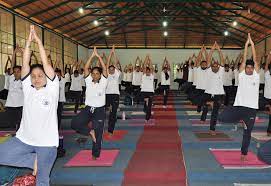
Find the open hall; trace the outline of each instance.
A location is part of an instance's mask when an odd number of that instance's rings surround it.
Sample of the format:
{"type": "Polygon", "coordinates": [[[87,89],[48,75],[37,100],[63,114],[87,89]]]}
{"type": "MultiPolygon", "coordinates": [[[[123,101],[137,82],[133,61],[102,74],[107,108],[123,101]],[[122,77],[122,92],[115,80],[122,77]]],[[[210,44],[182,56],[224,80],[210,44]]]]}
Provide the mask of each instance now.
{"type": "Polygon", "coordinates": [[[80,0],[0,0],[0,186],[271,186],[271,0],[80,0]]]}

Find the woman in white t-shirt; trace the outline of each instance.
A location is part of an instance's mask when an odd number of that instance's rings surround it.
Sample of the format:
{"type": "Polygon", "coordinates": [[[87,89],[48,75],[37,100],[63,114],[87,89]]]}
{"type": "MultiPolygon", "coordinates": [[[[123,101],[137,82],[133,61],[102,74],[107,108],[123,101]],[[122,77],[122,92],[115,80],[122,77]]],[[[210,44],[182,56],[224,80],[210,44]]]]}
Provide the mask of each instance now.
{"type": "Polygon", "coordinates": [[[245,45],[243,61],[240,67],[240,72],[238,78],[239,81],[238,88],[235,100],[233,107],[226,107],[219,117],[219,120],[226,123],[236,123],[240,121],[243,121],[244,130],[243,134],[243,138],[241,150],[241,159],[243,162],[246,158],[248,152],[248,148],[250,144],[251,137],[251,133],[255,123],[256,113],[258,108],[259,92],[259,85],[260,81],[259,72],[259,65],[257,61],[255,46],[249,34],[248,33],[248,38],[245,45]],[[247,52],[249,43],[251,47],[253,59],[247,60],[247,52]]]}
{"type": "Polygon", "coordinates": [[[0,164],[17,167],[26,167],[31,169],[38,168],[33,171],[36,176],[36,185],[50,186],[49,179],[50,172],[56,158],[58,142],[57,111],[57,107],[59,96],[59,81],[55,74],[54,70],[51,65],[47,60],[46,53],[41,41],[38,37],[34,29],[34,26],[31,26],[29,37],[26,42],[26,46],[24,50],[22,70],[21,72],[24,97],[23,114],[20,127],[15,136],[6,142],[0,145],[0,152],[1,156],[0,160],[0,164]],[[39,52],[41,57],[42,65],[37,64],[29,66],[31,52],[30,51],[30,45],[33,40],[37,42],[39,48],[39,52]]]}
{"type": "MultiPolygon", "coordinates": [[[[11,74],[11,68],[8,68],[9,61],[11,64],[11,60],[9,56],[8,57],[5,67],[5,72],[4,77],[5,75],[4,84],[4,89],[0,91],[0,100],[5,100],[7,99],[9,86],[9,78],[11,74]]],[[[0,111],[4,111],[5,110],[4,107],[3,103],[0,101],[0,111]]]]}
{"type": "Polygon", "coordinates": [[[178,65],[176,73],[176,79],[173,81],[176,82],[178,83],[178,89],[179,91],[183,82],[183,67],[182,69],[183,64],[179,64],[181,65],[178,65]]]}
{"type": "Polygon", "coordinates": [[[162,66],[161,79],[161,88],[163,95],[164,99],[163,100],[163,108],[166,108],[167,106],[168,96],[171,82],[170,84],[170,65],[168,61],[165,56],[164,62],[162,66]]]}
{"type": "Polygon", "coordinates": [[[106,116],[105,114],[106,94],[107,80],[108,72],[106,67],[101,57],[98,53],[95,46],[92,54],[85,65],[84,70],[85,79],[86,83],[86,96],[85,103],[86,107],[75,117],[73,118],[71,123],[71,127],[79,133],[91,137],[93,142],[92,145],[92,159],[95,160],[100,157],[102,141],[103,137],[104,121],[106,116]],[[92,62],[92,59],[96,56],[98,59],[100,67],[93,67],[89,73],[89,68],[92,62]],[[89,122],[91,125],[91,127],[88,126],[89,122]]]}
{"type": "Polygon", "coordinates": [[[149,56],[146,56],[146,58],[143,65],[143,73],[141,87],[141,96],[144,100],[144,106],[143,110],[146,114],[145,119],[146,122],[148,122],[151,116],[152,103],[154,94],[154,78],[152,64],[151,60],[149,56]]]}
{"type": "Polygon", "coordinates": [[[154,77],[154,89],[156,89],[158,84],[158,69],[155,69],[153,73],[154,77]]]}

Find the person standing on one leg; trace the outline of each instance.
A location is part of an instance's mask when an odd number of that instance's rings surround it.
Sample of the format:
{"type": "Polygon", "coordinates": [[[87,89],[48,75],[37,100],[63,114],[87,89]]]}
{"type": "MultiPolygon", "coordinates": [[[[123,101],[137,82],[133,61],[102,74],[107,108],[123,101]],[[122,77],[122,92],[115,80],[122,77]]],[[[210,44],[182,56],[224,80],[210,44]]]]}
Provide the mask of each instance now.
{"type": "Polygon", "coordinates": [[[34,169],[35,166],[37,168],[33,171],[36,173],[36,186],[49,186],[49,176],[55,160],[56,158],[58,142],[57,115],[57,107],[59,95],[59,81],[55,76],[54,70],[49,62],[48,62],[45,50],[40,39],[37,35],[33,25],[31,27],[29,36],[26,42],[26,46],[24,50],[22,68],[21,72],[24,97],[23,114],[20,127],[16,134],[16,137],[10,138],[7,142],[0,144],[0,152],[1,156],[0,160],[0,164],[3,165],[18,167],[24,167],[34,169]],[[38,64],[33,65],[30,67],[29,65],[31,53],[30,52],[30,46],[33,39],[38,43],[39,51],[41,57],[42,65],[38,64]]]}
{"type": "Polygon", "coordinates": [[[259,92],[259,85],[260,81],[259,72],[259,66],[256,60],[256,53],[254,44],[249,33],[248,38],[245,45],[243,61],[240,67],[240,72],[238,78],[239,82],[236,96],[235,101],[233,107],[226,107],[223,112],[219,116],[219,120],[223,122],[228,123],[239,122],[241,119],[244,123],[244,128],[242,145],[241,150],[241,160],[245,160],[248,152],[248,148],[250,144],[251,137],[251,133],[254,125],[256,116],[256,112],[258,108],[259,92]],[[253,59],[247,60],[247,52],[249,43],[251,46],[253,59]]]}
{"type": "Polygon", "coordinates": [[[216,125],[217,121],[218,113],[224,93],[223,84],[224,64],[224,60],[223,55],[217,43],[215,41],[215,43],[211,49],[207,60],[208,66],[212,67],[207,69],[207,83],[205,92],[203,100],[203,110],[201,118],[202,121],[205,121],[207,116],[208,110],[208,103],[212,102],[211,104],[213,108],[212,109],[210,124],[210,134],[212,135],[216,135],[215,130],[216,125]],[[218,50],[220,58],[220,64],[217,62],[211,62],[214,50],[218,50]]]}
{"type": "Polygon", "coordinates": [[[167,108],[167,104],[169,91],[170,87],[170,65],[166,57],[165,56],[164,62],[162,67],[161,78],[161,88],[163,95],[164,99],[163,100],[163,108],[167,108]]]}
{"type": "Polygon", "coordinates": [[[115,128],[115,126],[117,119],[117,112],[119,104],[119,97],[120,93],[118,85],[119,81],[119,76],[120,78],[121,72],[119,68],[118,70],[118,66],[120,66],[119,61],[117,58],[115,51],[115,47],[114,45],[110,53],[107,64],[108,73],[108,77],[107,79],[108,81],[106,89],[106,106],[109,107],[109,112],[110,112],[109,116],[108,125],[108,132],[110,136],[112,136],[115,128]],[[110,62],[113,55],[114,59],[114,64],[110,64],[110,62]]]}
{"type": "Polygon", "coordinates": [[[231,91],[232,84],[232,81],[233,73],[229,66],[229,64],[225,64],[225,70],[223,76],[223,84],[225,93],[224,104],[226,106],[230,105],[229,104],[231,91]]]}
{"type": "Polygon", "coordinates": [[[143,65],[143,72],[141,88],[141,96],[144,100],[144,112],[146,113],[145,120],[146,124],[148,122],[151,116],[152,103],[153,99],[154,91],[154,79],[152,63],[150,58],[149,55],[147,55],[143,65]]]}
{"type": "Polygon", "coordinates": [[[154,77],[154,89],[156,89],[158,84],[158,71],[156,68],[154,71],[154,75],[153,73],[154,77]]]}
{"type": "Polygon", "coordinates": [[[71,123],[71,127],[76,131],[81,134],[91,137],[93,142],[92,145],[92,155],[93,161],[100,157],[103,134],[105,115],[105,108],[106,98],[105,94],[107,85],[107,78],[108,74],[107,69],[101,57],[98,53],[95,46],[92,54],[85,65],[84,70],[85,79],[86,83],[86,98],[85,103],[86,107],[76,116],[72,119],[71,123]],[[101,67],[93,67],[90,74],[89,70],[92,60],[96,56],[99,61],[98,61],[101,67]],[[87,124],[91,123],[90,128],[87,124]]]}
{"type": "Polygon", "coordinates": [[[143,73],[141,67],[141,62],[138,56],[135,62],[135,67],[133,68],[135,68],[133,72],[132,79],[133,92],[136,104],[138,105],[140,100],[140,86],[142,82],[142,77],[143,73]]]}

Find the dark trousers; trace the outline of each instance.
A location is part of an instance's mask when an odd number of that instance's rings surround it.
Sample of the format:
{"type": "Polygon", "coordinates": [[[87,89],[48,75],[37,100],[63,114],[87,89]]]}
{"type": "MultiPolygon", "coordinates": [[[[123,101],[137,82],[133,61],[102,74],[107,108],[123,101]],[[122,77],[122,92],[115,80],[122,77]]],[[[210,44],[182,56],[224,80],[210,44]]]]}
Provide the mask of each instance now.
{"type": "Polygon", "coordinates": [[[270,165],[271,165],[271,140],[268,141],[261,145],[261,146],[258,150],[258,158],[262,161],[270,165]]]}
{"type": "Polygon", "coordinates": [[[63,107],[64,103],[62,102],[58,102],[57,114],[58,122],[58,129],[62,128],[61,127],[61,121],[62,117],[63,107]]]}
{"type": "Polygon", "coordinates": [[[262,95],[264,95],[264,90],[265,84],[260,84],[259,88],[260,92],[262,89],[262,95]]]}
{"type": "Polygon", "coordinates": [[[242,155],[247,155],[248,151],[248,148],[250,144],[251,138],[251,133],[254,126],[256,114],[256,109],[249,108],[245,107],[235,106],[237,107],[230,106],[228,107],[226,107],[223,112],[219,115],[218,120],[222,122],[229,123],[237,123],[241,120],[243,120],[247,127],[247,129],[244,129],[243,134],[242,146],[241,149],[242,155]]]}
{"type": "Polygon", "coordinates": [[[65,88],[66,86],[68,90],[70,90],[71,82],[66,82],[65,84],[65,88]]]}
{"type": "Polygon", "coordinates": [[[224,86],[225,96],[224,101],[224,105],[228,106],[229,104],[230,97],[231,91],[231,86],[224,86]]]}
{"type": "Polygon", "coordinates": [[[131,94],[133,90],[132,86],[132,82],[125,82],[125,86],[126,88],[125,89],[126,93],[131,94]]]}
{"type": "Polygon", "coordinates": [[[169,87],[171,86],[167,85],[161,85],[162,92],[164,97],[163,101],[163,105],[167,105],[169,91],[169,87]]]}
{"type": "MultiPolygon", "coordinates": [[[[270,105],[271,107],[271,99],[264,98],[263,101],[263,107],[268,106],[266,105],[270,105]]],[[[269,113],[269,121],[267,129],[267,133],[271,133],[271,116],[269,113]]],[[[269,108],[267,111],[269,112],[269,108]]]]}
{"type": "Polygon", "coordinates": [[[117,112],[119,104],[119,95],[117,94],[106,94],[106,105],[107,107],[111,106],[112,109],[110,111],[108,125],[108,132],[113,134],[115,126],[115,124],[117,120],[117,112]]]}
{"type": "Polygon", "coordinates": [[[16,128],[17,131],[19,129],[22,116],[22,113],[23,107],[6,107],[6,111],[1,113],[0,114],[1,121],[0,122],[5,124],[5,126],[13,128],[16,128]]]}
{"type": "Polygon", "coordinates": [[[134,102],[136,102],[136,104],[139,104],[140,102],[140,89],[141,91],[140,86],[136,86],[134,85],[132,86],[133,88],[134,102]]]}
{"type": "Polygon", "coordinates": [[[92,141],[92,154],[95,158],[100,156],[102,140],[103,136],[104,123],[105,115],[105,107],[99,107],[92,110],[90,106],[86,106],[79,114],[72,119],[71,124],[72,129],[73,129],[77,132],[83,135],[89,136],[90,135],[90,131],[93,130],[95,131],[96,143],[92,141]],[[91,122],[92,124],[89,128],[88,124],[91,122]]]}
{"type": "Polygon", "coordinates": [[[70,91],[71,98],[75,101],[75,105],[74,112],[77,113],[79,105],[79,103],[81,96],[81,91],[70,91]]]}
{"type": "Polygon", "coordinates": [[[5,100],[7,99],[8,94],[8,90],[6,89],[4,89],[0,91],[0,99],[5,100]]]}
{"type": "Polygon", "coordinates": [[[144,100],[144,105],[143,111],[146,113],[145,120],[147,120],[148,121],[151,117],[152,104],[153,98],[154,93],[152,92],[141,92],[141,96],[144,100]],[[147,101],[145,101],[145,99],[148,99],[148,103],[147,105],[147,101]]]}
{"type": "Polygon", "coordinates": [[[80,99],[80,104],[83,105],[84,103],[85,94],[86,90],[86,86],[82,86],[81,98],[80,99]]]}
{"type": "Polygon", "coordinates": [[[195,89],[195,90],[192,96],[192,103],[196,104],[197,106],[197,112],[201,112],[203,104],[204,104],[204,94],[205,90],[199,89],[195,89]]]}
{"type": "Polygon", "coordinates": [[[210,126],[210,130],[215,131],[216,123],[217,123],[218,113],[219,109],[221,105],[222,95],[214,95],[212,98],[210,94],[204,94],[204,100],[203,111],[201,117],[201,121],[205,121],[207,117],[208,109],[207,101],[213,101],[213,107],[211,115],[210,126]]]}
{"type": "Polygon", "coordinates": [[[158,79],[154,79],[154,89],[158,88],[157,87],[158,81],[158,79]]]}

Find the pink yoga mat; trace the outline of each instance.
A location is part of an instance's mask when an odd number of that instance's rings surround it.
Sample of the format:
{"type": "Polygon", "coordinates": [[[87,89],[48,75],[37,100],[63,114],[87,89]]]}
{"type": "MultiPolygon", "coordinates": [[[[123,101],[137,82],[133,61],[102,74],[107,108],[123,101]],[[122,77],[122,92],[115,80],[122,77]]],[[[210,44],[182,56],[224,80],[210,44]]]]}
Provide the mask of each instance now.
{"type": "Polygon", "coordinates": [[[254,168],[266,168],[270,166],[259,160],[256,155],[252,152],[248,152],[247,159],[247,161],[242,162],[240,159],[240,157],[241,153],[239,149],[210,149],[210,150],[219,164],[225,168],[247,168],[245,167],[254,168]]]}
{"type": "Polygon", "coordinates": [[[107,133],[103,133],[105,134],[103,136],[104,140],[109,141],[118,141],[123,139],[124,137],[128,132],[127,130],[115,130],[113,136],[111,136],[107,133]]]}
{"type": "Polygon", "coordinates": [[[96,160],[92,160],[92,151],[90,150],[83,150],[79,152],[63,166],[66,167],[91,167],[89,166],[98,167],[108,167],[113,166],[114,162],[117,157],[119,153],[119,150],[102,150],[101,153],[100,157],[96,160]]]}

